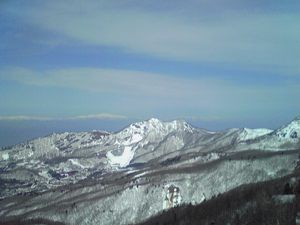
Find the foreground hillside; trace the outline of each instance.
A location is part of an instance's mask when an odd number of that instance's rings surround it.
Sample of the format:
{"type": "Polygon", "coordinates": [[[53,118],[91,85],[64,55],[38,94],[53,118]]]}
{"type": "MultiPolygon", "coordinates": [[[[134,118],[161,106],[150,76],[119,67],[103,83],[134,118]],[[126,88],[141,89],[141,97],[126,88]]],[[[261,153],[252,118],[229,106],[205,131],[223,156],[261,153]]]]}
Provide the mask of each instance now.
{"type": "Polygon", "coordinates": [[[178,225],[196,225],[201,224],[205,225],[220,224],[243,225],[253,225],[262,224],[275,225],[279,224],[290,225],[300,224],[300,172],[298,168],[294,173],[279,179],[251,184],[241,186],[225,193],[214,197],[210,200],[204,202],[198,205],[193,205],[189,204],[174,208],[159,214],[145,222],[138,225],[163,225],[167,224],[178,225]]]}
{"type": "Polygon", "coordinates": [[[36,224],[132,224],[144,221],[166,210],[179,206],[184,211],[188,207],[206,202],[215,197],[246,184],[255,184],[259,182],[272,180],[291,175],[300,165],[299,155],[300,151],[300,117],[276,130],[260,129],[231,129],[220,132],[212,132],[202,129],[195,128],[184,121],[163,122],[156,119],[135,123],[116,133],[110,133],[98,131],[91,132],[54,134],[18,145],[3,149],[0,153],[0,222],[7,224],[18,221],[36,224]]]}

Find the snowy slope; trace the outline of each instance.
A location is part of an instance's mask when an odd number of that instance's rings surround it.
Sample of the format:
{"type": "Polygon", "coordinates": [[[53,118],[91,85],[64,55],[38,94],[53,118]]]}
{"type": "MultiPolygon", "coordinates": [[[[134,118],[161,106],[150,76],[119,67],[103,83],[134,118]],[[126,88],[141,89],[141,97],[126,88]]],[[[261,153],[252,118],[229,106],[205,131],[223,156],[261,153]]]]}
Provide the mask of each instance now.
{"type": "Polygon", "coordinates": [[[288,140],[291,141],[295,141],[299,140],[300,136],[300,117],[297,117],[287,125],[280,128],[275,131],[275,135],[277,135],[280,139],[280,141],[288,140]]]}
{"type": "Polygon", "coordinates": [[[164,201],[169,187],[173,187],[181,192],[177,194],[181,203],[197,203],[242,184],[271,179],[287,174],[300,164],[298,159],[300,146],[300,118],[296,118],[292,122],[273,131],[266,129],[231,129],[219,132],[212,132],[195,128],[186,122],[181,120],[166,122],[155,119],[134,123],[117,133],[108,133],[102,131],[54,134],[5,149],[0,152],[0,196],[2,200],[0,206],[0,218],[10,218],[17,215],[21,217],[41,217],[70,224],[125,224],[138,222],[160,212],[166,205],[164,201]],[[129,210],[128,204],[132,205],[129,210]]]}
{"type": "MultiPolygon", "coordinates": [[[[168,135],[172,134],[174,135],[170,138],[173,145],[171,150],[176,150],[184,146],[184,142],[182,137],[176,137],[176,134],[183,133],[191,135],[197,130],[190,125],[184,121],[180,121],[176,120],[171,122],[163,122],[157,119],[152,118],[152,119],[145,121],[132,124],[128,127],[114,135],[114,142],[118,144],[118,148],[122,148],[121,153],[114,150],[108,152],[107,157],[112,165],[113,166],[125,167],[129,165],[131,161],[140,156],[152,152],[152,159],[156,148],[161,142],[166,141],[168,135]]],[[[160,153],[165,154],[161,151],[160,153]]],[[[171,149],[171,146],[168,148],[171,149]]]]}
{"type": "Polygon", "coordinates": [[[298,117],[292,121],[288,124],[277,129],[272,132],[266,134],[251,140],[247,141],[241,145],[237,148],[238,150],[249,149],[256,149],[272,151],[279,151],[286,150],[299,149],[300,147],[300,118],[298,117]]]}
{"type": "Polygon", "coordinates": [[[238,138],[239,141],[243,141],[250,140],[263,136],[267,134],[269,134],[274,131],[273,130],[261,128],[262,129],[254,129],[244,128],[240,134],[238,138]]]}
{"type": "Polygon", "coordinates": [[[164,122],[153,118],[145,121],[134,123],[116,133],[109,133],[101,131],[54,134],[14,146],[10,149],[2,150],[0,154],[0,179],[5,179],[3,183],[10,187],[12,178],[17,181],[13,188],[7,188],[1,192],[1,196],[7,196],[22,192],[34,191],[43,191],[56,186],[77,182],[101,171],[112,171],[129,167],[136,164],[165,165],[175,164],[179,165],[202,160],[207,158],[207,153],[219,156],[222,152],[243,151],[256,149],[274,151],[289,149],[297,149],[299,145],[299,118],[284,126],[274,131],[266,129],[231,129],[220,132],[211,132],[195,128],[183,120],[177,120],[169,122],[164,122]]]}

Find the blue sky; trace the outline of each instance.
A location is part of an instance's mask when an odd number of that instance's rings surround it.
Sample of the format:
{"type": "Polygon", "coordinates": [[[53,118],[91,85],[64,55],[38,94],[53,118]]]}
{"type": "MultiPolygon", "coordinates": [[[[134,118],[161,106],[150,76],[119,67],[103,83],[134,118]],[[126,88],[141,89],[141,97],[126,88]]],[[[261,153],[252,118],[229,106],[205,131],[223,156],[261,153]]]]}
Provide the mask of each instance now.
{"type": "Polygon", "coordinates": [[[18,124],[31,122],[37,124],[52,121],[80,121],[79,125],[89,129],[84,125],[96,120],[100,130],[102,126],[109,129],[108,122],[114,124],[110,129],[116,129],[131,121],[156,117],[166,120],[183,118],[198,126],[213,129],[222,129],[235,126],[242,127],[255,127],[262,126],[274,128],[300,114],[300,28],[299,1],[259,0],[188,0],[184,1],[132,0],[103,0],[93,1],[73,0],[57,1],[17,0],[7,1],[0,2],[0,126],[7,127],[10,123],[14,128],[18,124]]]}

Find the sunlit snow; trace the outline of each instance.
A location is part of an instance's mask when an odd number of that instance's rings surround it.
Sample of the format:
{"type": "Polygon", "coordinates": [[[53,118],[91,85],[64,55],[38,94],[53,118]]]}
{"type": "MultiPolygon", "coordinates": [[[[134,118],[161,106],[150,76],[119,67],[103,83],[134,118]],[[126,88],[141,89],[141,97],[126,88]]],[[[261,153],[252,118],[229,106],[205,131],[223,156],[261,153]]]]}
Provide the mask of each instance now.
{"type": "Polygon", "coordinates": [[[3,155],[2,153],[2,159],[4,160],[8,160],[9,158],[9,154],[8,153],[4,153],[3,155]]]}
{"type": "Polygon", "coordinates": [[[120,167],[124,167],[128,166],[134,155],[134,151],[132,151],[132,147],[128,146],[125,146],[122,155],[118,156],[113,155],[111,152],[109,152],[107,153],[107,157],[111,164],[114,165],[119,165],[120,167]]]}
{"type": "Polygon", "coordinates": [[[261,136],[271,133],[273,130],[261,128],[259,129],[252,129],[244,128],[243,132],[240,134],[239,139],[240,140],[242,141],[254,139],[261,136]]]}

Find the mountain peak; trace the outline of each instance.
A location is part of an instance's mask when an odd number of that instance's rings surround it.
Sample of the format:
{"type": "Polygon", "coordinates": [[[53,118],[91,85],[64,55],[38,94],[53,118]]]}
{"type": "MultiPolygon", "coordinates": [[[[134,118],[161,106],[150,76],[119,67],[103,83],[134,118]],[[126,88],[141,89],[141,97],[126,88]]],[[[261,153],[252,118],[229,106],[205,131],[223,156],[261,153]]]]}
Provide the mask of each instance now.
{"type": "Polygon", "coordinates": [[[147,127],[148,128],[156,128],[154,129],[160,128],[179,129],[193,129],[193,127],[186,121],[182,119],[180,119],[169,121],[162,121],[156,118],[150,118],[150,119],[143,121],[131,124],[130,127],[139,127],[142,125],[147,127]]]}
{"type": "Polygon", "coordinates": [[[148,134],[153,132],[160,135],[165,135],[171,132],[178,131],[186,131],[191,133],[196,129],[186,122],[187,121],[181,120],[175,120],[168,122],[164,122],[156,118],[150,118],[150,119],[139,122],[134,123],[130,125],[117,134],[121,137],[126,137],[137,136],[140,138],[133,138],[140,140],[144,138],[148,134]]]}
{"type": "Polygon", "coordinates": [[[181,119],[179,120],[174,120],[168,123],[172,126],[173,126],[174,129],[181,129],[189,131],[191,131],[195,129],[186,121],[181,119]]]}
{"type": "Polygon", "coordinates": [[[277,136],[278,136],[285,139],[288,138],[296,141],[297,140],[298,140],[300,132],[300,116],[296,117],[296,118],[286,125],[281,127],[282,128],[277,129],[276,132],[277,136]]]}
{"type": "Polygon", "coordinates": [[[161,121],[159,119],[155,118],[151,118],[145,121],[147,121],[153,123],[161,123],[161,121]]]}

